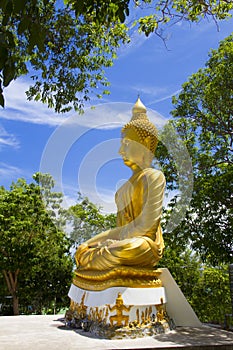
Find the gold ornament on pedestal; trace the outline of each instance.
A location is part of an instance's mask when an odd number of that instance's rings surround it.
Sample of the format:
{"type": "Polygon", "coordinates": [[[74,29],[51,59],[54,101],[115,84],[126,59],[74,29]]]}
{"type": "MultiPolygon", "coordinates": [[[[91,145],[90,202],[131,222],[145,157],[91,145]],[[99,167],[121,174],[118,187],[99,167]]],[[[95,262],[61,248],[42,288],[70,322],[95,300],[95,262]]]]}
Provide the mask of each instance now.
{"type": "Polygon", "coordinates": [[[129,317],[128,315],[124,315],[123,312],[124,311],[129,312],[132,306],[128,306],[124,305],[123,299],[121,293],[118,293],[118,297],[116,298],[116,302],[114,306],[107,305],[109,309],[111,312],[115,310],[116,312],[116,314],[112,315],[109,317],[111,327],[112,326],[113,326],[115,322],[118,327],[124,326],[128,326],[129,321],[129,317]]]}

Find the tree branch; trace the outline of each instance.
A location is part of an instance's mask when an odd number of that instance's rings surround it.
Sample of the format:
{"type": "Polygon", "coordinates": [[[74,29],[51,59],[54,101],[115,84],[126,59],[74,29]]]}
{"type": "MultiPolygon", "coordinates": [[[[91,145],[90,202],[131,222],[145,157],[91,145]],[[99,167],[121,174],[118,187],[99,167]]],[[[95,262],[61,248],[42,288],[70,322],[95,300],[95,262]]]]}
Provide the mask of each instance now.
{"type": "Polygon", "coordinates": [[[3,270],[3,274],[5,278],[9,293],[12,295],[13,295],[13,290],[12,290],[10,282],[7,271],[5,270],[3,270]]]}

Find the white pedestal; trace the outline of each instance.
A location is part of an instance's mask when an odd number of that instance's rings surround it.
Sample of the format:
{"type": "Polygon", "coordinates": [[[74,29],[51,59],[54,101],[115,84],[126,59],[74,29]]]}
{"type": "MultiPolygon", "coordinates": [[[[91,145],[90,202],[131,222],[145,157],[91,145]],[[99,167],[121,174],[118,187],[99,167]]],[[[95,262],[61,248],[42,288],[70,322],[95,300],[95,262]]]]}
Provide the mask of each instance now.
{"type": "Polygon", "coordinates": [[[116,307],[116,301],[120,294],[124,306],[120,312],[122,319],[122,325],[127,325],[134,322],[140,324],[151,321],[152,317],[154,320],[156,317],[158,305],[166,303],[165,287],[151,288],[138,288],[114,287],[101,291],[86,291],[72,284],[68,295],[81,309],[84,305],[86,313],[91,319],[104,319],[106,324],[111,324],[111,317],[116,318],[118,313],[116,307]],[[128,322],[124,322],[124,316],[127,321],[128,322]]]}
{"type": "Polygon", "coordinates": [[[88,313],[96,311],[97,316],[100,315],[107,314],[106,320],[108,322],[110,314],[107,304],[111,306],[115,305],[116,299],[120,293],[122,297],[124,305],[131,308],[127,313],[129,317],[129,322],[132,322],[139,318],[143,318],[149,312],[155,316],[159,305],[164,304],[168,315],[174,322],[176,326],[201,327],[201,323],[180,289],[171,275],[168,269],[163,268],[160,278],[164,287],[152,288],[138,288],[116,287],[109,288],[102,291],[89,291],[79,288],[72,284],[68,295],[74,303],[79,304],[83,302],[88,313]]]}
{"type": "Polygon", "coordinates": [[[117,298],[120,293],[123,300],[123,304],[131,310],[121,313],[123,314],[127,314],[129,323],[138,320],[141,322],[145,316],[151,317],[151,316],[155,317],[158,311],[158,307],[164,304],[168,315],[174,322],[176,326],[200,327],[202,325],[198,318],[168,270],[169,269],[163,268],[160,278],[164,287],[150,288],[138,288],[116,287],[109,288],[102,291],[87,291],[73,285],[71,287],[68,295],[73,302],[79,305],[83,303],[85,306],[87,314],[91,314],[95,313],[95,317],[105,317],[107,324],[109,321],[109,317],[117,312],[115,311],[111,312],[109,308],[114,306],[117,298]]]}
{"type": "Polygon", "coordinates": [[[163,298],[163,302],[166,303],[166,298],[165,291],[164,287],[152,288],[136,288],[118,287],[114,287],[106,289],[102,291],[86,291],[72,284],[68,295],[74,302],[79,303],[81,302],[84,292],[85,294],[85,305],[89,307],[102,306],[109,304],[111,305],[115,303],[118,293],[121,293],[125,305],[152,305],[161,304],[161,298],[163,298]]]}

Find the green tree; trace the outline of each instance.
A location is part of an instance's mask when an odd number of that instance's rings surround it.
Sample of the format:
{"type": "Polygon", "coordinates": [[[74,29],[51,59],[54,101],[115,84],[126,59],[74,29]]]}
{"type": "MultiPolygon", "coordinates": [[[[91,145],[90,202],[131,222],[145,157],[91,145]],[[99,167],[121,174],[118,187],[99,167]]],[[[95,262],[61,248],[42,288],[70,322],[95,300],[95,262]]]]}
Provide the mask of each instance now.
{"type": "Polygon", "coordinates": [[[193,285],[193,291],[192,298],[190,301],[192,306],[195,310],[198,316],[202,322],[222,324],[224,323],[224,319],[226,314],[231,314],[232,309],[231,306],[230,290],[229,281],[228,267],[225,265],[220,265],[218,268],[204,265],[199,276],[199,277],[193,285]]]}
{"type": "Polygon", "coordinates": [[[122,23],[126,21],[127,17],[134,14],[136,10],[140,10],[141,18],[140,15],[135,19],[134,25],[139,26],[139,31],[143,32],[148,36],[149,34],[154,32],[160,36],[161,34],[161,26],[169,22],[173,24],[179,21],[184,20],[196,22],[203,18],[210,18],[215,20],[219,19],[223,19],[231,15],[229,13],[233,8],[232,1],[221,1],[179,0],[110,0],[100,1],[85,0],[81,2],[77,0],[67,0],[67,3],[72,4],[76,14],[77,15],[87,14],[100,23],[108,23],[109,26],[113,21],[120,20],[122,23]]]}
{"type": "Polygon", "coordinates": [[[34,99],[45,103],[58,112],[65,112],[74,107],[75,110],[81,110],[85,101],[89,99],[93,90],[100,97],[102,93],[109,93],[106,89],[107,83],[103,69],[112,65],[112,62],[116,55],[116,49],[122,40],[126,40],[126,33],[125,26],[117,21],[109,26],[94,21],[87,15],[76,16],[70,5],[64,5],[62,1],[50,0],[0,0],[0,19],[1,23],[0,34],[0,105],[4,106],[3,87],[7,87],[11,81],[24,74],[30,73],[34,84],[27,92],[28,99],[34,99]]]}
{"type": "Polygon", "coordinates": [[[159,264],[159,267],[164,267],[168,268],[173,277],[180,288],[184,294],[188,301],[192,303],[193,295],[193,287],[199,279],[201,270],[201,262],[200,258],[196,254],[186,247],[186,249],[178,245],[175,247],[174,245],[172,248],[168,246],[165,239],[165,248],[164,255],[159,264]]]}
{"type": "Polygon", "coordinates": [[[36,293],[40,294],[42,300],[51,298],[51,292],[53,297],[61,295],[67,290],[67,285],[71,279],[72,267],[72,262],[69,253],[69,242],[65,234],[55,225],[46,209],[44,202],[41,196],[40,187],[37,183],[33,183],[27,184],[24,179],[20,179],[15,183],[13,182],[9,190],[1,186],[0,191],[0,269],[3,275],[8,289],[8,293],[12,296],[14,315],[19,314],[19,299],[20,295],[25,295],[23,290],[31,290],[31,294],[36,298],[36,293]],[[50,295],[47,290],[51,291],[50,295]]]}
{"type": "Polygon", "coordinates": [[[66,222],[67,210],[63,208],[62,204],[63,200],[63,193],[59,192],[52,191],[55,185],[55,181],[51,175],[47,173],[43,174],[43,173],[38,172],[33,175],[33,178],[36,183],[36,184],[40,186],[40,192],[46,208],[47,212],[50,216],[58,228],[64,231],[66,228],[66,222]]]}
{"type": "Polygon", "coordinates": [[[0,18],[1,22],[0,37],[0,105],[4,106],[3,88],[8,86],[13,80],[22,75],[30,72],[34,83],[29,89],[27,93],[28,98],[43,102],[58,112],[65,112],[72,108],[81,111],[86,100],[90,99],[91,94],[95,93],[100,97],[99,85],[103,88],[102,94],[108,94],[107,85],[104,69],[111,66],[116,55],[116,50],[122,42],[126,43],[129,39],[128,31],[135,27],[147,36],[153,32],[163,38],[163,29],[169,21],[171,25],[182,20],[198,22],[201,18],[209,17],[215,20],[228,18],[233,7],[232,1],[222,0],[203,1],[195,0],[107,0],[83,0],[66,0],[62,1],[50,0],[0,0],[0,18]],[[132,24],[131,18],[135,18],[132,24]]]}
{"type": "MultiPolygon", "coordinates": [[[[233,74],[233,36],[231,35],[220,43],[219,49],[210,51],[209,58],[204,68],[193,74],[190,78],[182,87],[180,94],[172,100],[175,108],[172,112],[174,118],[170,123],[177,131],[187,148],[192,160],[194,179],[193,197],[184,220],[174,231],[175,239],[182,241],[189,241],[193,249],[199,253],[204,261],[209,261],[213,266],[232,262],[233,256],[232,234],[233,216],[233,204],[232,200],[233,186],[232,180],[233,172],[233,121],[232,117],[233,109],[233,83],[231,78],[233,74]]],[[[173,189],[177,184],[178,174],[175,170],[174,162],[169,162],[167,153],[161,148],[159,158],[168,174],[168,179],[173,189]]],[[[180,203],[178,195],[169,206],[171,210],[180,203]]]]}
{"type": "Polygon", "coordinates": [[[164,267],[168,268],[176,282],[199,318],[201,322],[223,324],[224,322],[225,315],[231,313],[230,285],[229,280],[228,265],[221,265],[217,267],[214,267],[210,265],[203,264],[199,256],[193,251],[178,244],[171,246],[167,245],[170,244],[165,235],[165,246],[166,246],[163,258],[159,263],[159,267],[164,267]]]}
{"type": "Polygon", "coordinates": [[[75,248],[82,243],[90,238],[103,231],[116,226],[116,214],[102,214],[101,209],[91,202],[89,200],[87,197],[83,197],[79,192],[78,199],[78,203],[75,205],[69,208],[68,216],[70,224],[72,228],[70,235],[71,240],[73,243],[73,247],[75,248]]]}

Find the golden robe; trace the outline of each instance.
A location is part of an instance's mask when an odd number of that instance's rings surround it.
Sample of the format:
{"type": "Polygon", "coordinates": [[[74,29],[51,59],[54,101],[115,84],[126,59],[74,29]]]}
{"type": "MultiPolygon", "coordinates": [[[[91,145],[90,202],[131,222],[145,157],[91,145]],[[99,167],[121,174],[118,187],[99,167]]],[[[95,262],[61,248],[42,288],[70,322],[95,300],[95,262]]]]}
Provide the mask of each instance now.
{"type": "Polygon", "coordinates": [[[131,178],[117,191],[115,198],[118,210],[117,215],[117,227],[113,229],[100,234],[88,241],[77,250],[75,258],[77,263],[78,269],[85,270],[108,270],[113,267],[122,266],[142,267],[151,268],[156,265],[162,256],[164,245],[160,223],[165,184],[165,179],[162,172],[151,168],[147,168],[134,173],[131,178]],[[94,247],[88,246],[88,242],[93,242],[97,244],[94,247]]]}

